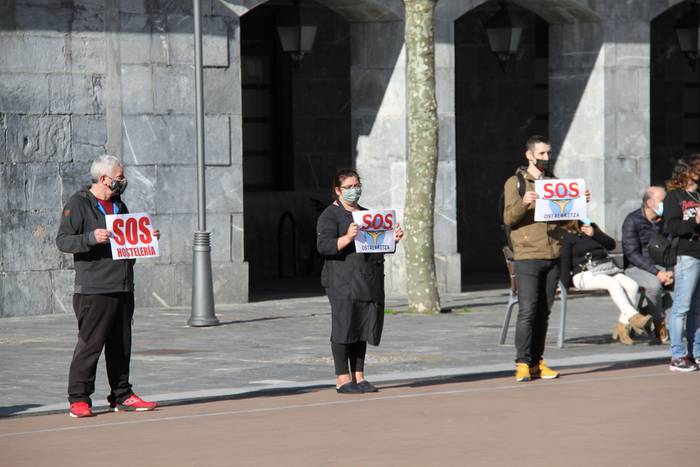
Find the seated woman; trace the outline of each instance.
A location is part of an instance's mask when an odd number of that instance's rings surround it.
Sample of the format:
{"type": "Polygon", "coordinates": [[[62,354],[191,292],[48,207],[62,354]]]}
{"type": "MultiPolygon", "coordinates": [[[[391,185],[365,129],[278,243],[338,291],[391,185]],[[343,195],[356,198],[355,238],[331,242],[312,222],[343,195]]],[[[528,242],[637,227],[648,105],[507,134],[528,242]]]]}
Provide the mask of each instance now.
{"type": "Polygon", "coordinates": [[[573,220],[564,226],[566,232],[562,238],[561,249],[561,282],[566,287],[574,286],[578,290],[606,289],[620,312],[618,322],[614,327],[612,338],[623,344],[633,344],[630,334],[630,326],[638,332],[650,334],[651,330],[651,316],[642,316],[633,305],[636,301],[639,286],[635,281],[625,275],[612,264],[612,260],[608,255],[608,251],[615,248],[615,241],[587,219],[585,224],[578,220],[573,220]]]}

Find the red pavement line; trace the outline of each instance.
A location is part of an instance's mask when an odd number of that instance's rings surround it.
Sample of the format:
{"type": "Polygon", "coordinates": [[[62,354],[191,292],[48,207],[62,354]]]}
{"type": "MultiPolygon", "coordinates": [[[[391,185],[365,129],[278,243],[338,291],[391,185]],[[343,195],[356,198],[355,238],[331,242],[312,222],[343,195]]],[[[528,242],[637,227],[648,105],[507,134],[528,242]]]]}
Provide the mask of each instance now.
{"type": "Polygon", "coordinates": [[[606,382],[659,377],[657,376],[672,377],[668,372],[637,375],[583,379],[568,381],[560,379],[546,382],[542,384],[532,383],[518,383],[501,386],[444,391],[414,393],[372,397],[366,397],[354,399],[303,404],[297,404],[275,407],[265,407],[250,409],[164,417],[160,418],[74,426],[0,434],[0,438],[6,438],[37,434],[89,429],[163,422],[202,418],[268,412],[284,411],[307,408],[344,405],[401,399],[479,393],[517,389],[537,388],[541,390],[566,385],[586,384],[593,382],[606,382]]]}

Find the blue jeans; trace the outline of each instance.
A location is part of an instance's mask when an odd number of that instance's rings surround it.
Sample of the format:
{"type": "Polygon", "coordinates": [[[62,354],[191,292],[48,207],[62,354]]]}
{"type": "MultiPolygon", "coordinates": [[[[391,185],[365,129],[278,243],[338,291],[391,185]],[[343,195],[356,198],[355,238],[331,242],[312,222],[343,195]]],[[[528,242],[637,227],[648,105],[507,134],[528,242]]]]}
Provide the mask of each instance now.
{"type": "Polygon", "coordinates": [[[700,359],[700,287],[697,287],[700,276],[700,259],[688,256],[678,256],[678,260],[674,270],[674,280],[675,284],[674,301],[670,315],[667,319],[671,344],[671,350],[672,358],[681,358],[688,355],[688,350],[692,348],[692,356],[700,359]],[[684,330],[685,323],[685,336],[688,342],[687,350],[683,342],[684,330]]]}

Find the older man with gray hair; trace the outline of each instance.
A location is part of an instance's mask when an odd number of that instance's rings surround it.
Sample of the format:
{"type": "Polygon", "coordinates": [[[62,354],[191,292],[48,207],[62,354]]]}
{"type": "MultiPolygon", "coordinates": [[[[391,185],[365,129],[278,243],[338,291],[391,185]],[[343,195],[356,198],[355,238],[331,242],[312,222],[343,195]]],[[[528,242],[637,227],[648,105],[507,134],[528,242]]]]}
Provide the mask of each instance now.
{"type": "MultiPolygon", "coordinates": [[[[92,404],[90,396],[94,391],[97,363],[104,347],[107,374],[111,391],[108,400],[113,411],[150,411],[158,405],[154,402],[144,401],[133,393],[129,379],[129,372],[131,349],[131,330],[134,308],[133,259],[113,261],[109,241],[111,233],[106,227],[105,216],[109,214],[124,214],[130,212],[120,196],[126,188],[127,184],[122,163],[114,156],[104,155],[95,159],[90,170],[92,184],[74,194],[64,207],[56,240],[59,251],[73,254],[75,274],[73,305],[78,324],[78,338],[69,371],[68,396],[70,404],[70,416],[77,418],[92,416],[92,404]]],[[[160,237],[157,229],[153,235],[160,237]]]]}
{"type": "Polygon", "coordinates": [[[648,309],[654,321],[656,338],[663,343],[667,343],[669,338],[667,328],[665,324],[665,312],[664,301],[665,287],[673,284],[673,272],[664,270],[653,262],[648,253],[648,244],[653,234],[661,232],[662,228],[663,203],[666,193],[663,187],[651,186],[644,192],[641,209],[636,209],[627,215],[622,226],[622,241],[625,265],[625,274],[637,282],[645,291],[648,309]]]}

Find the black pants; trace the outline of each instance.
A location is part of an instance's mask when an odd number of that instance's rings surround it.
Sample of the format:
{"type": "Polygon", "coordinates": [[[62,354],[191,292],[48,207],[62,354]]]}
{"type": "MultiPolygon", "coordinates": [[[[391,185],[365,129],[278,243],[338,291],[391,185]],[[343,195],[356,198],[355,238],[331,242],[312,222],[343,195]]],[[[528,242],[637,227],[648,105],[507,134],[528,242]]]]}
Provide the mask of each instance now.
{"type": "Polygon", "coordinates": [[[348,344],[331,342],[331,347],[334,360],[336,376],[357,372],[364,372],[364,362],[367,346],[367,342],[362,341],[348,344]]]}
{"type": "Polygon", "coordinates": [[[97,363],[104,347],[106,367],[111,393],[108,398],[111,401],[121,402],[131,396],[132,392],[129,380],[129,373],[131,346],[131,328],[134,309],[134,299],[131,292],[105,294],[74,294],[73,304],[78,323],[78,338],[69,372],[68,395],[69,402],[83,401],[91,403],[90,396],[94,392],[97,363]]]}
{"type": "Polygon", "coordinates": [[[515,334],[516,362],[532,365],[538,363],[543,356],[550,312],[559,279],[559,259],[554,260],[520,260],[514,261],[514,271],[517,288],[519,307],[515,334]]]}

